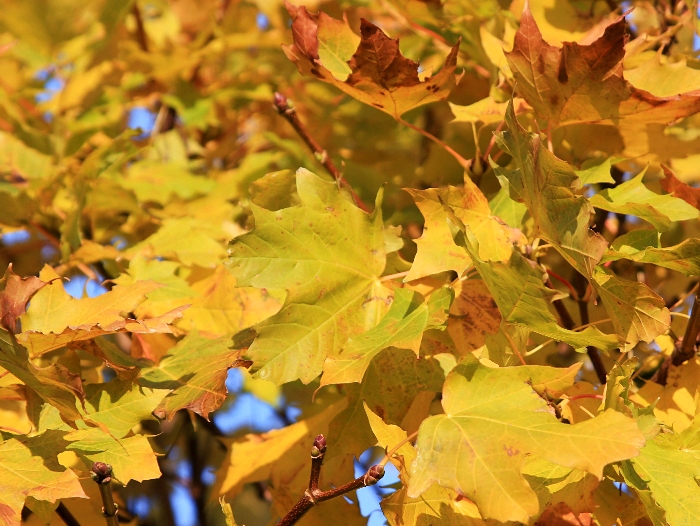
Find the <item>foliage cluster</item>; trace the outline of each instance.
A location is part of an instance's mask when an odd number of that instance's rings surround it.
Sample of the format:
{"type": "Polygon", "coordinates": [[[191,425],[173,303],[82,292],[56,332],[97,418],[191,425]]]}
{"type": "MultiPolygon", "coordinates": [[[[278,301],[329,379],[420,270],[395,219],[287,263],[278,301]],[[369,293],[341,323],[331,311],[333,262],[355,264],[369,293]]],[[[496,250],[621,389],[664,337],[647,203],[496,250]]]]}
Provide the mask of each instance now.
{"type": "Polygon", "coordinates": [[[103,504],[89,469],[110,464],[122,522],[175,525],[169,494],[176,483],[192,494],[199,524],[295,524],[319,524],[366,525],[353,490],[376,483],[384,468],[373,467],[355,480],[355,459],[371,447],[395,467],[399,481],[383,491],[382,511],[390,526],[530,524],[687,526],[700,524],[700,365],[695,346],[700,324],[697,296],[700,271],[700,141],[700,63],[696,57],[697,6],[691,2],[564,0],[406,0],[310,2],[304,7],[272,0],[6,0],[0,13],[0,354],[0,524],[99,524],[103,504]],[[242,379],[242,391],[269,403],[285,425],[266,433],[226,433],[210,419],[236,402],[225,386],[233,371],[242,379]],[[152,130],[133,130],[135,114],[153,118],[152,130]]]}

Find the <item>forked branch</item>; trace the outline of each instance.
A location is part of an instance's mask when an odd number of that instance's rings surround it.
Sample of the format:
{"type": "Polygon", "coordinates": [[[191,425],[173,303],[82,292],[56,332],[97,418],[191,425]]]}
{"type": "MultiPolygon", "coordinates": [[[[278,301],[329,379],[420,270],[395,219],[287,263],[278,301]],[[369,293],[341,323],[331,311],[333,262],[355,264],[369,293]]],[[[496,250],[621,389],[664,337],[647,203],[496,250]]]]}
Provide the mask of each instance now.
{"type": "Polygon", "coordinates": [[[318,485],[322,463],[326,450],[326,441],[324,435],[317,435],[311,450],[311,471],[309,485],[303,496],[278,524],[277,526],[290,526],[297,523],[311,508],[321,502],[329,500],[359,489],[376,484],[384,475],[384,464],[372,465],[365,474],[342,486],[326,491],[319,490],[318,485]]]}

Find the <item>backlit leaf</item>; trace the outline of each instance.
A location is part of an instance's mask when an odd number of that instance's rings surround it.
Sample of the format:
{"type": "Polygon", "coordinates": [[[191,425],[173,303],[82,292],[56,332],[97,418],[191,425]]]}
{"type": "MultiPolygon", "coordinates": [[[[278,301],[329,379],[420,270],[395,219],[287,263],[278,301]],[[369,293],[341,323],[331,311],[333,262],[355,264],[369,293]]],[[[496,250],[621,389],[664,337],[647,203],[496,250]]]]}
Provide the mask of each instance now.
{"type": "Polygon", "coordinates": [[[445,414],[431,417],[422,424],[417,442],[418,456],[411,468],[409,496],[419,496],[434,482],[462,493],[475,501],[484,517],[525,522],[539,510],[537,497],[520,473],[527,454],[533,454],[556,464],[589,472],[600,479],[605,464],[636,456],[645,442],[633,420],[610,410],[593,419],[574,425],[563,424],[549,411],[547,403],[538,393],[553,394],[567,383],[564,378],[571,370],[532,366],[491,370],[471,358],[453,370],[446,381],[442,402],[445,414]]]}
{"type": "Polygon", "coordinates": [[[21,522],[21,511],[27,497],[32,497],[41,501],[55,502],[59,499],[75,497],[86,497],[74,472],[61,466],[56,458],[57,453],[66,447],[65,432],[48,431],[36,437],[6,438],[0,444],[0,472],[3,482],[0,492],[0,523],[9,526],[19,526],[21,522]]]}
{"type": "Polygon", "coordinates": [[[534,109],[538,116],[557,124],[566,122],[617,123],[621,120],[644,123],[667,123],[679,118],[696,113],[700,108],[700,94],[692,91],[681,96],[659,97],[634,87],[624,78],[622,65],[627,37],[625,31],[625,19],[623,15],[605,28],[602,36],[589,44],[580,45],[573,42],[563,42],[561,47],[548,44],[543,38],[530,10],[526,8],[521,19],[520,27],[516,33],[513,50],[505,54],[518,86],[518,92],[534,109]]]}
{"type": "Polygon", "coordinates": [[[419,293],[405,289],[397,289],[390,309],[378,325],[366,333],[350,339],[345,347],[338,356],[326,358],[321,385],[360,382],[370,362],[382,350],[391,346],[403,349],[409,349],[418,354],[423,334],[427,329],[444,328],[448,310],[453,298],[453,292],[447,287],[434,292],[426,302],[419,293]]]}
{"type": "Polygon", "coordinates": [[[241,286],[288,290],[282,311],[255,327],[258,336],[246,353],[253,361],[258,377],[280,384],[297,379],[307,383],[320,374],[326,357],[337,355],[348,339],[376,325],[389,303],[390,292],[379,280],[385,265],[384,238],[380,210],[370,217],[359,209],[332,184],[305,170],[300,170],[297,175],[297,187],[301,201],[300,205],[274,212],[253,206],[256,225],[251,232],[237,238],[231,243],[229,267],[241,286]]]}
{"type": "Polygon", "coordinates": [[[233,349],[230,336],[225,336],[215,339],[208,339],[191,332],[182,340],[163,358],[158,366],[142,369],[139,381],[140,385],[155,389],[169,389],[173,391],[165,397],[155,410],[156,415],[170,419],[176,411],[185,408],[190,409],[208,419],[209,413],[219,407],[225,399],[227,391],[225,385],[228,369],[240,365],[239,352],[233,349]]]}

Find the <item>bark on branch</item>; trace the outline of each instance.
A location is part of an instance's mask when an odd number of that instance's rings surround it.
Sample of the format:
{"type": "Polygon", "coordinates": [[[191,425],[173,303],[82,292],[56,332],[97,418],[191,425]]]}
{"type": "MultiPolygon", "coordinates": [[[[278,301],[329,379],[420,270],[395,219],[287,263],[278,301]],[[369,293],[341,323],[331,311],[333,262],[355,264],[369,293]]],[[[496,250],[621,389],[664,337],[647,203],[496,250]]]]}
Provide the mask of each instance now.
{"type": "Polygon", "coordinates": [[[311,471],[309,485],[303,496],[276,526],[290,526],[297,523],[312,507],[322,502],[338,497],[355,490],[374,485],[384,476],[384,466],[380,464],[371,466],[365,474],[342,486],[326,491],[318,490],[318,484],[321,467],[326,449],[326,441],[324,435],[317,435],[311,450],[311,471]]]}

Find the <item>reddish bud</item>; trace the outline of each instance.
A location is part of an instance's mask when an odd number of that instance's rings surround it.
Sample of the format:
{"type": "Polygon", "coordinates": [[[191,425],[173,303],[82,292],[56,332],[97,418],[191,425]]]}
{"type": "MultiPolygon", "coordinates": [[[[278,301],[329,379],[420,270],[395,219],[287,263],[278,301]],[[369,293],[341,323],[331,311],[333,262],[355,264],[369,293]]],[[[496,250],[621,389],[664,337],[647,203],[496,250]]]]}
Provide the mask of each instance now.
{"type": "Polygon", "coordinates": [[[317,448],[322,452],[325,452],[327,445],[326,439],[325,439],[324,435],[320,434],[315,438],[313,446],[317,448]]]}
{"type": "Polygon", "coordinates": [[[383,465],[379,464],[370,467],[365,476],[364,481],[366,486],[370,486],[376,484],[384,475],[385,471],[383,465]]]}
{"type": "Polygon", "coordinates": [[[287,98],[282,94],[278,92],[275,92],[274,97],[274,104],[279,112],[284,112],[288,110],[289,106],[287,98]]]}
{"type": "Polygon", "coordinates": [[[101,462],[95,462],[92,467],[92,471],[91,476],[95,482],[102,483],[107,483],[111,481],[112,471],[111,465],[101,462]]]}

